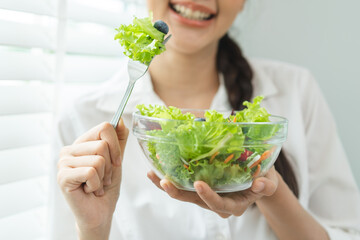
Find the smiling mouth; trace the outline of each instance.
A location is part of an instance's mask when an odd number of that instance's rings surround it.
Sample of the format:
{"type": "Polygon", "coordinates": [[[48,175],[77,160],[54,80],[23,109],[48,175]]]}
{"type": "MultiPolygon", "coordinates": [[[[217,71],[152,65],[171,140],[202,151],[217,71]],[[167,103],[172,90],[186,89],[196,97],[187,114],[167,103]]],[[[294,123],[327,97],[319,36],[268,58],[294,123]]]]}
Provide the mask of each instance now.
{"type": "Polygon", "coordinates": [[[191,20],[202,21],[206,21],[210,20],[215,17],[215,14],[210,13],[199,10],[194,10],[184,5],[178,4],[171,4],[172,3],[169,4],[171,9],[183,17],[191,20]]]}

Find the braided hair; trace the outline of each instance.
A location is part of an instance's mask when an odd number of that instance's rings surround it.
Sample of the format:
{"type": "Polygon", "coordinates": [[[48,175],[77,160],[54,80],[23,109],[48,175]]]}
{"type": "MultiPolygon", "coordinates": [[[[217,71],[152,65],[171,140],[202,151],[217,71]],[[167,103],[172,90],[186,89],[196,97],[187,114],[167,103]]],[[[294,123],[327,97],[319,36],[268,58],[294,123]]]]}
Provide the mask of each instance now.
{"type": "MultiPolygon", "coordinates": [[[[243,55],[241,50],[237,43],[228,36],[226,33],[220,40],[218,47],[217,57],[216,62],[217,66],[217,70],[223,74],[229,102],[233,109],[240,110],[244,108],[242,104],[243,101],[250,101],[253,94],[253,90],[252,79],[254,74],[249,63],[243,55]]],[[[284,180],[296,197],[299,197],[299,189],[295,174],[290,163],[282,151],[281,151],[275,163],[275,167],[284,180]]]]}

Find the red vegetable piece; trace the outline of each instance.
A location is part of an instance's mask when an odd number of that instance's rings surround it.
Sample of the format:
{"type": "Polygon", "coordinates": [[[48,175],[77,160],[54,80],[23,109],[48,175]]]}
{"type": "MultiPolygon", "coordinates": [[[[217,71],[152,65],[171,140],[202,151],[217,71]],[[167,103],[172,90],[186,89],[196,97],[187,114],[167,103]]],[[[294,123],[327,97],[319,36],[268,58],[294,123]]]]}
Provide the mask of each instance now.
{"type": "Polygon", "coordinates": [[[246,161],[248,157],[252,155],[254,153],[246,149],[245,150],[238,159],[238,161],[246,161]]]}

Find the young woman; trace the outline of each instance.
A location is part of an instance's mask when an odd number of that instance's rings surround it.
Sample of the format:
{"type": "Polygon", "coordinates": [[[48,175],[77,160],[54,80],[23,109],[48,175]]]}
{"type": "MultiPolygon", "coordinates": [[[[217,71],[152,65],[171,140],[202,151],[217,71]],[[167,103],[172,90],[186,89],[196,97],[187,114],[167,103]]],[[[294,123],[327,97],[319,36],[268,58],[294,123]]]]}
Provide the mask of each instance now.
{"type": "Polygon", "coordinates": [[[138,81],[120,123],[115,131],[108,122],[117,108],[127,84],[127,72],[121,72],[96,92],[80,99],[71,111],[62,118],[59,124],[60,145],[66,145],[61,150],[58,166],[58,183],[76,221],[77,233],[80,239],[108,239],[111,231],[113,239],[260,239],[353,239],[360,236],[360,197],[336,131],[333,119],[320,91],[308,70],[287,64],[269,61],[249,60],[244,57],[238,47],[226,34],[236,17],[243,8],[246,0],[148,0],[149,9],[153,12],[155,20],[160,19],[167,23],[173,36],[167,44],[167,50],[151,63],[150,72],[138,81]],[[243,100],[248,100],[257,95],[265,95],[263,105],[273,114],[284,116],[290,120],[288,139],[275,165],[265,177],[257,178],[249,190],[226,194],[218,194],[212,191],[206,183],[199,181],[195,183],[196,192],[179,191],[167,179],[159,179],[153,172],[149,171],[137,141],[127,128],[131,126],[131,115],[137,104],[161,104],[185,108],[241,109],[243,100]]]}

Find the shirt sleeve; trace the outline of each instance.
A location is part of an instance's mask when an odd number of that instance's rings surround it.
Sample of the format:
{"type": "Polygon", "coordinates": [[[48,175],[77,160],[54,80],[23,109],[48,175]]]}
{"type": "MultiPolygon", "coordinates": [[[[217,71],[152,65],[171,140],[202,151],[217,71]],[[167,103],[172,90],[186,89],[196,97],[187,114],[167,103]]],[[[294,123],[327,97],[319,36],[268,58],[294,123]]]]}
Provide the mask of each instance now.
{"type": "Polygon", "coordinates": [[[327,231],[331,240],[360,239],[360,195],[348,161],[344,150],[339,138],[335,122],[328,106],[318,86],[310,73],[307,72],[302,80],[303,87],[302,90],[303,107],[307,148],[308,163],[309,169],[309,201],[308,205],[310,213],[320,222],[327,231]]]}

